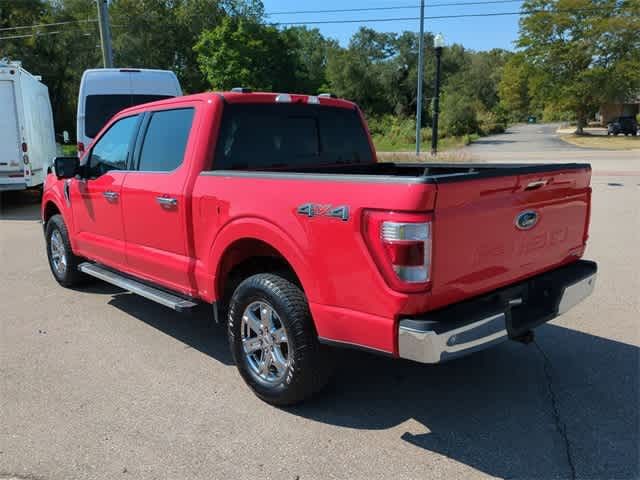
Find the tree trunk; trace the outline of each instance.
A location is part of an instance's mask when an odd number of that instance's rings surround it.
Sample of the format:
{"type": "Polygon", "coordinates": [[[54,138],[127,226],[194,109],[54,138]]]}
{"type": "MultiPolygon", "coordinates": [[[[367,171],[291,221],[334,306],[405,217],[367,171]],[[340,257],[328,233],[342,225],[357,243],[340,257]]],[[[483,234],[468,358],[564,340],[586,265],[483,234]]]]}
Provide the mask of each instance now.
{"type": "Polygon", "coordinates": [[[584,133],[584,128],[587,124],[587,116],[585,112],[584,111],[581,111],[577,112],[577,125],[575,133],[577,135],[583,135],[584,133]]]}

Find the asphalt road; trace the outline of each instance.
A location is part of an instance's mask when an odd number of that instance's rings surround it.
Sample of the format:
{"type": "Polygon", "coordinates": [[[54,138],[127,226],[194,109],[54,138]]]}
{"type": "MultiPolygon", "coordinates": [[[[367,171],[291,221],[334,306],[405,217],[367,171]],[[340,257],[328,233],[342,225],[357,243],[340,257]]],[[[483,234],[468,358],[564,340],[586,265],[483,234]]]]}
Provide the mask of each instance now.
{"type": "MultiPolygon", "coordinates": [[[[538,330],[537,344],[526,346],[512,342],[442,366],[427,366],[354,352],[340,352],[341,367],[331,387],[315,401],[290,409],[276,409],[255,398],[235,372],[222,331],[213,326],[208,311],[184,316],[100,282],[76,291],[58,287],[48,269],[35,195],[5,195],[0,215],[0,478],[60,479],[293,479],[328,478],[372,479],[539,478],[639,479],[640,261],[640,172],[637,164],[614,177],[595,167],[591,238],[586,257],[600,262],[596,294],[571,312],[538,330]]],[[[513,132],[509,140],[522,135],[541,139],[539,148],[552,157],[566,150],[542,134],[513,132]]],[[[520,149],[517,142],[476,146],[478,150],[520,149]]],[[[609,161],[600,151],[600,163],[609,161]]]]}
{"type": "Polygon", "coordinates": [[[581,148],[562,141],[555,132],[559,124],[534,124],[532,125],[519,125],[509,128],[505,133],[482,138],[462,150],[473,160],[487,162],[589,162],[597,174],[629,174],[640,175],[640,150],[631,151],[601,150],[581,148]]]}

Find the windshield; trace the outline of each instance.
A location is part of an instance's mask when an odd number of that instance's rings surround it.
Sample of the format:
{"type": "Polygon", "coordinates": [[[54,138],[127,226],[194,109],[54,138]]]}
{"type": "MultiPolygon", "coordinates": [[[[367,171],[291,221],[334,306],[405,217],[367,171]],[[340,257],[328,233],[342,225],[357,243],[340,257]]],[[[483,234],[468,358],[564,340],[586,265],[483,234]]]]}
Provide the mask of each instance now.
{"type": "Polygon", "coordinates": [[[85,134],[87,137],[94,138],[103,126],[118,112],[126,108],[137,105],[174,97],[170,95],[125,94],[124,94],[119,94],[115,95],[89,95],[86,97],[85,110],[85,134]]]}
{"type": "Polygon", "coordinates": [[[227,104],[224,108],[223,119],[214,161],[214,169],[251,169],[293,167],[297,168],[327,164],[342,164],[373,163],[373,156],[365,129],[356,110],[305,104],[227,104]]]}

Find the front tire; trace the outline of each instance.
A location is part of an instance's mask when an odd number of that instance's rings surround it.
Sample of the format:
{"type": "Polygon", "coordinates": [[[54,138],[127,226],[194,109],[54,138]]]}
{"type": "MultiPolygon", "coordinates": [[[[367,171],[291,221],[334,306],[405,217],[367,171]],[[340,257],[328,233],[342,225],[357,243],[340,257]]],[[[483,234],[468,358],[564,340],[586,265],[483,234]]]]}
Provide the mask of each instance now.
{"type": "Polygon", "coordinates": [[[70,243],[67,228],[61,215],[58,214],[51,217],[47,223],[45,233],[47,252],[49,263],[53,276],[59,284],[65,287],[71,287],[80,283],[86,277],[77,269],[82,260],[73,253],[70,243]]]}
{"type": "Polygon", "coordinates": [[[330,378],[331,370],[328,348],[319,344],[307,302],[303,292],[297,285],[277,274],[255,274],[240,283],[231,297],[228,320],[228,331],[230,346],[236,365],[243,379],[259,398],[271,404],[281,406],[295,404],[308,398],[323,388],[330,378]]]}

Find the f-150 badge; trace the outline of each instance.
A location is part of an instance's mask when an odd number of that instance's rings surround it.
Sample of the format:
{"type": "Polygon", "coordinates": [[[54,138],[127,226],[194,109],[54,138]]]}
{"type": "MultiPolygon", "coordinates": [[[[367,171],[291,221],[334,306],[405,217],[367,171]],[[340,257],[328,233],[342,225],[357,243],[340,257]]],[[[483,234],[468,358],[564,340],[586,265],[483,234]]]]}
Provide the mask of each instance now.
{"type": "Polygon", "coordinates": [[[344,205],[335,207],[328,204],[319,204],[307,203],[299,206],[297,209],[298,214],[310,217],[321,216],[325,216],[338,218],[346,222],[349,218],[349,207],[344,205]]]}

